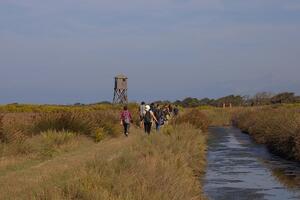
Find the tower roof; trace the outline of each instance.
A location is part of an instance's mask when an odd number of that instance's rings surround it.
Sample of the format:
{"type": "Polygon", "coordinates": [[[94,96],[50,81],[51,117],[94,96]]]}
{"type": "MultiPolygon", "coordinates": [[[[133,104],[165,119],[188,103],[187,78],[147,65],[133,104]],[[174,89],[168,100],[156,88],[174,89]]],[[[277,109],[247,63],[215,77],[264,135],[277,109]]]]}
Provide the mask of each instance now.
{"type": "Polygon", "coordinates": [[[128,79],[125,75],[121,74],[118,75],[114,78],[121,79],[128,79]]]}

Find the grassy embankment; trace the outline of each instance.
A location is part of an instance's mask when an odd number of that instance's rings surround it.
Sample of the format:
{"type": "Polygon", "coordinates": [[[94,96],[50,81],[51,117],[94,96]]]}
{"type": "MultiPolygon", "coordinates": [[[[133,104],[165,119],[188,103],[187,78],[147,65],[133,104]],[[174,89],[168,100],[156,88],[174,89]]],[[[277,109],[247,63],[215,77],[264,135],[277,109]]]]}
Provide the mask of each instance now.
{"type": "Polygon", "coordinates": [[[283,107],[275,108],[268,107],[264,108],[260,108],[248,110],[245,110],[236,114],[233,119],[236,126],[245,132],[249,133],[257,142],[262,144],[266,144],[269,149],[273,152],[285,158],[300,161],[300,114],[299,109],[295,108],[289,108],[283,107]]]}
{"type": "Polygon", "coordinates": [[[119,137],[121,130],[118,118],[118,109],[110,107],[98,109],[87,107],[64,107],[54,108],[40,107],[33,111],[25,106],[17,108],[19,113],[12,113],[2,107],[1,123],[0,134],[1,139],[0,182],[0,199],[203,199],[200,178],[204,172],[205,164],[206,135],[200,131],[207,128],[205,115],[197,113],[192,114],[196,119],[188,120],[185,115],[174,121],[173,125],[166,126],[159,135],[145,136],[140,129],[133,128],[129,138],[119,137]]]}
{"type": "Polygon", "coordinates": [[[197,108],[208,116],[212,125],[220,126],[233,125],[239,128],[244,132],[248,133],[254,138],[256,142],[267,145],[270,150],[276,154],[288,159],[300,161],[300,108],[299,104],[284,104],[280,105],[272,106],[250,107],[226,108],[227,109],[217,108],[203,108],[205,109],[197,108]]]}

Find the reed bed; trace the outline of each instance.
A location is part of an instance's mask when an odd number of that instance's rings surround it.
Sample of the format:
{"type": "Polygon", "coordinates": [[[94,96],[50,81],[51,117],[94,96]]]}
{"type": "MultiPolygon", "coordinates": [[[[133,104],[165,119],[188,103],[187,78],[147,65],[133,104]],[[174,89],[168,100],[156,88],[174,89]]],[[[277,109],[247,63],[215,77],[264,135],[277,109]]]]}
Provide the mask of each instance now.
{"type": "Polygon", "coordinates": [[[235,125],[243,131],[248,133],[259,143],[266,144],[270,150],[277,154],[282,156],[285,158],[300,161],[300,110],[282,107],[275,108],[267,107],[265,108],[260,108],[248,110],[247,109],[236,114],[233,119],[235,125]]]}

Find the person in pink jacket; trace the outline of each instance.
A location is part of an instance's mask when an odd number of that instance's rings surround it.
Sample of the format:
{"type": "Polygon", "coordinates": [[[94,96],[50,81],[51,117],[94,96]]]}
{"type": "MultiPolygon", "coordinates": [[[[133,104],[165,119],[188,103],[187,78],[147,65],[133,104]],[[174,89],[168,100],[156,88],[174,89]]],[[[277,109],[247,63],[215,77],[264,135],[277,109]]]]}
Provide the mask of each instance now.
{"type": "Polygon", "coordinates": [[[131,121],[132,123],[132,116],[130,112],[129,111],[127,106],[124,106],[123,110],[121,114],[121,125],[123,125],[124,129],[124,133],[126,137],[128,137],[130,126],[131,121]]]}

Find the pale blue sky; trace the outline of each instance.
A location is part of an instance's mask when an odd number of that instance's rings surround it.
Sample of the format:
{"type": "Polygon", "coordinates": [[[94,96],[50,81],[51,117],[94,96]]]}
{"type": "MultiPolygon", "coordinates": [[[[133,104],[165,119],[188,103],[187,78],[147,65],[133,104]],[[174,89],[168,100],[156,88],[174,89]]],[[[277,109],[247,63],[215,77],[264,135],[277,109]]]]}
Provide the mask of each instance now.
{"type": "Polygon", "coordinates": [[[181,99],[188,96],[199,97],[218,97],[230,94],[252,94],[262,91],[278,92],[283,91],[293,91],[300,94],[300,0],[154,0],[148,1],[136,0],[0,0],[0,103],[18,102],[23,103],[67,103],[82,102],[86,103],[112,99],[113,91],[113,76],[119,73],[125,73],[129,78],[129,100],[181,99]]]}

